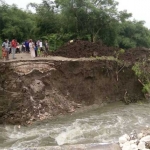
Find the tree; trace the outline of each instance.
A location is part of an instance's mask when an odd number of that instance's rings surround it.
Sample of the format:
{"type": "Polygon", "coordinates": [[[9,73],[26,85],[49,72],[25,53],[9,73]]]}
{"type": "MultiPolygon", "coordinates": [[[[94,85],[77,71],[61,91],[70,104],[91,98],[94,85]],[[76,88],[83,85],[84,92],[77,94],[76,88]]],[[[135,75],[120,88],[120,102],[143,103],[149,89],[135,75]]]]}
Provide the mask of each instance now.
{"type": "MultiPolygon", "coordinates": [[[[56,0],[56,3],[59,7],[66,21],[69,25],[67,26],[69,31],[76,32],[79,37],[85,35],[85,36],[89,34],[91,35],[91,40],[94,41],[96,41],[98,37],[99,38],[107,43],[105,39],[107,39],[106,38],[105,34],[112,33],[114,37],[117,33],[117,30],[114,30],[113,26],[117,23],[117,11],[116,7],[118,3],[113,0],[94,0],[96,1],[88,0],[56,0]],[[109,33],[108,31],[109,28],[109,33]]],[[[112,43],[108,42],[110,44],[114,43],[112,42],[112,43]]],[[[113,40],[108,40],[110,41],[111,41],[113,40]]],[[[108,35],[107,38],[108,39],[108,35]]]]}
{"type": "Polygon", "coordinates": [[[36,23],[38,31],[38,35],[42,36],[47,35],[52,33],[56,33],[58,29],[58,16],[55,11],[54,8],[53,4],[52,6],[52,1],[44,0],[43,1],[42,3],[38,5],[39,4],[32,3],[28,4],[28,8],[30,6],[35,8],[36,12],[36,23]]]}
{"type": "Polygon", "coordinates": [[[143,47],[150,47],[150,32],[145,26],[144,28],[144,23],[143,21],[139,21],[133,20],[135,21],[128,21],[124,22],[121,24],[120,25],[120,34],[118,42],[119,42],[119,47],[126,48],[143,47]]]}
{"type": "Polygon", "coordinates": [[[29,13],[26,12],[20,9],[18,9],[16,5],[14,5],[10,6],[4,3],[0,7],[0,20],[1,24],[0,25],[1,35],[2,39],[8,38],[11,39],[15,37],[19,41],[25,40],[27,38],[32,37],[32,32],[35,26],[35,22],[33,14],[29,13]]]}

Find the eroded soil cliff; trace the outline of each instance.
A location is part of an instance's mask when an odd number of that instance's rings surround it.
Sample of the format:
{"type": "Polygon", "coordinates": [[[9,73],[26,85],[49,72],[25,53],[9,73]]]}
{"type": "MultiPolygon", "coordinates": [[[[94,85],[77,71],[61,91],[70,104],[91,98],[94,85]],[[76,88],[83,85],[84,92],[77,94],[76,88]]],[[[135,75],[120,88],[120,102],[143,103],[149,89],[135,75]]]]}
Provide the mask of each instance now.
{"type": "Polygon", "coordinates": [[[122,100],[126,97],[129,102],[134,102],[140,100],[144,98],[142,91],[142,85],[139,83],[137,78],[132,70],[130,65],[126,66],[117,62],[116,60],[101,60],[97,59],[81,60],[64,61],[46,60],[42,60],[14,61],[5,63],[1,62],[0,65],[1,70],[0,71],[0,123],[23,124],[29,124],[35,120],[41,120],[62,114],[70,113],[75,112],[77,108],[94,104],[99,104],[122,100]]]}

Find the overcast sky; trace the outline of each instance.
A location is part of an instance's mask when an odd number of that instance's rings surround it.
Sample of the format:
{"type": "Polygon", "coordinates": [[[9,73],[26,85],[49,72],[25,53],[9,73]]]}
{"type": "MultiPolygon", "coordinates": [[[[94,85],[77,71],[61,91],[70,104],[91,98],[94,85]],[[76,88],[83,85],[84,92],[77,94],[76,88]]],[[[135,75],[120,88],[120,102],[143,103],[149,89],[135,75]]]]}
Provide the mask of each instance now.
{"type": "MultiPolygon", "coordinates": [[[[150,29],[150,0],[115,0],[119,2],[118,10],[125,10],[125,8],[128,12],[133,14],[133,18],[135,18],[137,20],[144,20],[146,22],[145,25],[147,27],[150,29]]],[[[10,5],[13,4],[11,3],[17,4],[18,7],[21,8],[25,9],[27,4],[31,2],[40,3],[43,1],[41,0],[5,0],[6,3],[10,5]]]]}

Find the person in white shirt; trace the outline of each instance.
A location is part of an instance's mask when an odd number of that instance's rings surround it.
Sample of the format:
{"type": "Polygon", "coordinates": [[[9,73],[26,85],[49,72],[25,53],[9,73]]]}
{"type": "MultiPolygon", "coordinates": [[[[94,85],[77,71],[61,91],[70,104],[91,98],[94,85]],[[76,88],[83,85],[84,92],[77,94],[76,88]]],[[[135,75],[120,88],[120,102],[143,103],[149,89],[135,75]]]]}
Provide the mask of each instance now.
{"type": "Polygon", "coordinates": [[[43,47],[41,39],[39,43],[40,49],[40,51],[43,51],[43,47]]]}
{"type": "Polygon", "coordinates": [[[29,41],[29,46],[32,59],[33,58],[35,58],[35,49],[34,51],[35,46],[31,38],[29,41]]]}

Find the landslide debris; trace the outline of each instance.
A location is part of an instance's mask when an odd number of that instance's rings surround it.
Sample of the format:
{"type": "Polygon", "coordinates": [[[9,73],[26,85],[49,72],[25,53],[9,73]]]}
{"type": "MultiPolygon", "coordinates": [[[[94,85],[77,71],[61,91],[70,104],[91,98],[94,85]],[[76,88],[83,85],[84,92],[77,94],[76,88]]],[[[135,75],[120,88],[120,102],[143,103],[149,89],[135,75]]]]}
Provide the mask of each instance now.
{"type": "Polygon", "coordinates": [[[105,45],[101,44],[103,43],[99,41],[99,42],[94,43],[87,41],[78,40],[71,43],[69,42],[65,44],[61,47],[55,51],[51,53],[51,55],[56,56],[61,56],[71,58],[91,57],[94,57],[99,56],[97,57],[106,56],[112,56],[116,57],[121,60],[133,63],[140,60],[147,59],[150,53],[150,51],[149,49],[140,47],[129,49],[124,50],[124,53],[120,53],[121,48],[113,47],[109,47],[105,45]]]}
{"type": "Polygon", "coordinates": [[[119,50],[119,48],[108,47],[104,45],[100,42],[93,43],[88,41],[84,41],[78,40],[76,41],[75,41],[71,43],[67,43],[54,52],[52,52],[52,55],[57,56],[61,56],[71,58],[90,57],[93,56],[114,56],[115,54],[114,52],[119,50]]]}

